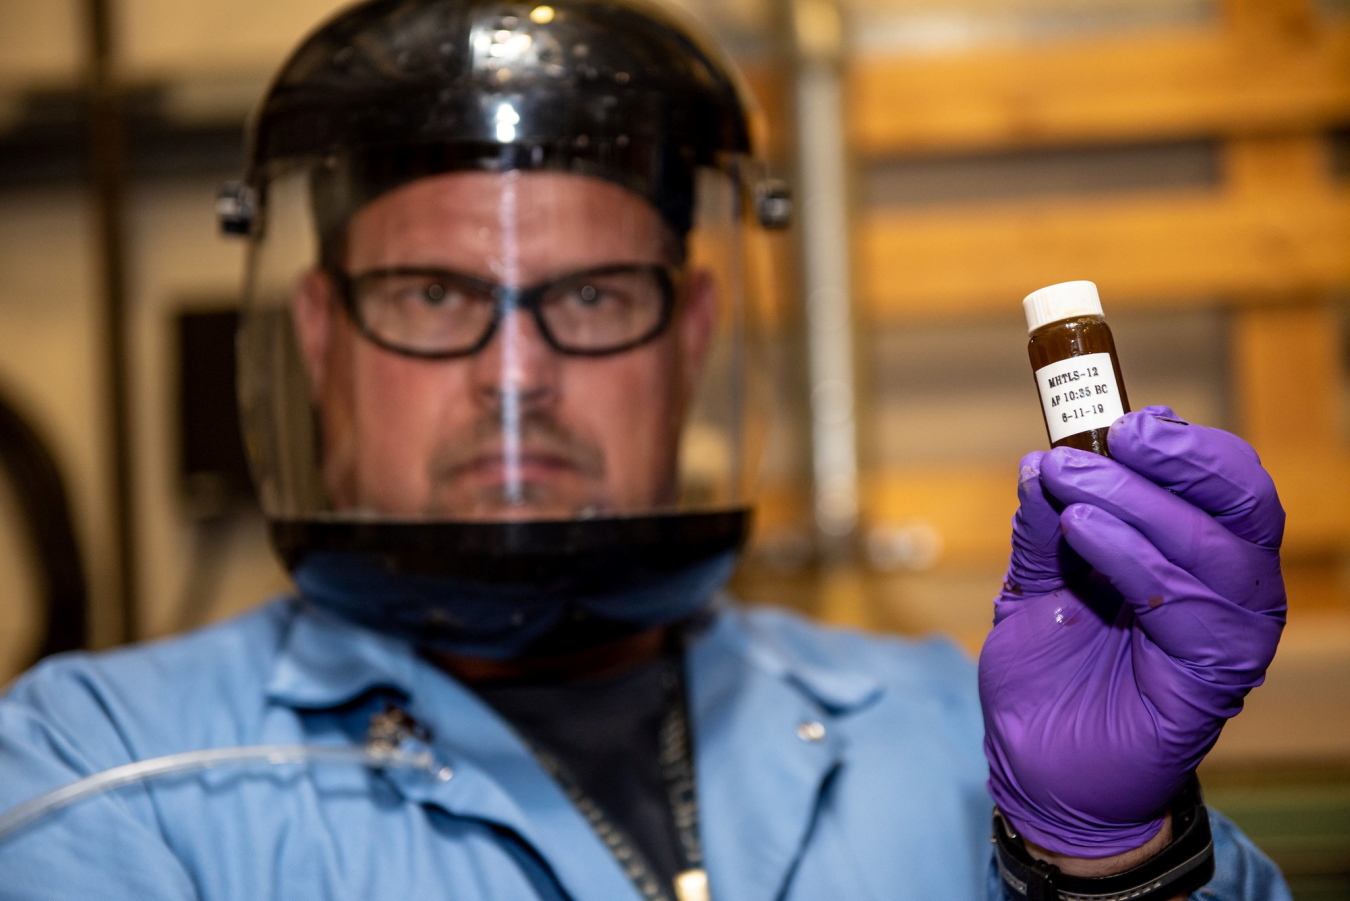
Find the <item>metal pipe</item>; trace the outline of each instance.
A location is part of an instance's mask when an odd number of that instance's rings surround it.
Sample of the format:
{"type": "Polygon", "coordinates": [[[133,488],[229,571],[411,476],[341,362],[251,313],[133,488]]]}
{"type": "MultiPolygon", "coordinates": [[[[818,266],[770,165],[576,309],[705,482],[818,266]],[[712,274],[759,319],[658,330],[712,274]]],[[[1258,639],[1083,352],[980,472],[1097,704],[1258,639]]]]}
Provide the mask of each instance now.
{"type": "Polygon", "coordinates": [[[800,221],[810,397],[815,520],[822,553],[828,560],[848,553],[858,518],[858,473],[851,295],[847,158],[844,133],[843,90],[840,66],[843,39],[840,12],[832,0],[793,0],[793,29],[798,58],[795,92],[799,191],[802,210],[800,221]]]}
{"type": "Polygon", "coordinates": [[[139,635],[138,594],[139,590],[135,506],[135,488],[131,432],[127,338],[127,296],[125,208],[127,177],[127,149],[123,94],[116,81],[111,0],[86,0],[84,5],[87,47],[86,85],[89,107],[91,198],[95,211],[98,242],[101,254],[103,366],[105,398],[108,414],[108,447],[113,479],[112,516],[118,575],[115,601],[120,614],[120,641],[134,641],[139,635]]]}

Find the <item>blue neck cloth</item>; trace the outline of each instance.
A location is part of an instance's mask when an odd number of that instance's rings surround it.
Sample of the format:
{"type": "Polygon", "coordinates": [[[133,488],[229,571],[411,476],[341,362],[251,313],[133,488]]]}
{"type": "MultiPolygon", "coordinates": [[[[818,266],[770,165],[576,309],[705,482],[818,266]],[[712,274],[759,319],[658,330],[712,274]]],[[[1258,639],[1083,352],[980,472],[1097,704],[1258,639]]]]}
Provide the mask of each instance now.
{"type": "Polygon", "coordinates": [[[594,623],[597,632],[639,632],[689,618],[708,604],[733,573],[737,554],[731,550],[668,573],[656,574],[638,584],[616,590],[589,590],[563,586],[481,583],[432,574],[388,571],[375,557],[323,552],[307,555],[291,572],[301,595],[318,606],[361,625],[409,641],[424,649],[498,660],[520,658],[565,624],[594,623]]]}

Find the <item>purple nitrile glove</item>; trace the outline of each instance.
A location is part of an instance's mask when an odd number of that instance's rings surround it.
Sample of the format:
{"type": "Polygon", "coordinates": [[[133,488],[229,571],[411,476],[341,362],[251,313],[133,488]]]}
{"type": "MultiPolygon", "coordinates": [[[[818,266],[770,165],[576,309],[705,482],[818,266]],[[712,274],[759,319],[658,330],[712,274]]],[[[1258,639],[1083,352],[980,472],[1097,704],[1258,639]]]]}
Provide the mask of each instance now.
{"type": "Polygon", "coordinates": [[[1286,601],[1278,554],[1285,519],[1272,482],[1250,446],[1230,433],[1180,422],[1168,407],[1150,407],[1118,419],[1108,432],[1112,459],[1066,448],[1030,454],[1021,461],[1018,511],[1013,521],[1013,547],[1008,575],[995,604],[995,620],[980,657],[979,675],[992,799],[1024,837],[1051,851],[1078,857],[1107,857],[1142,846],[1160,829],[1168,803],[1213,745],[1225,721],[1240,711],[1246,692],[1262,682],[1284,625],[1286,601]]]}

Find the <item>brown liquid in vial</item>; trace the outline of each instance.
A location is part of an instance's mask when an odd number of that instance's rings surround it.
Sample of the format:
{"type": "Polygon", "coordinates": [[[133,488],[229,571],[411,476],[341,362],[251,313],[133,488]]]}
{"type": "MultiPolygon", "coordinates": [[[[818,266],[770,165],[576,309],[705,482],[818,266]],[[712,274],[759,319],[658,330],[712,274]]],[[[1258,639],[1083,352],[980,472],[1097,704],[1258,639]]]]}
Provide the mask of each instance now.
{"type": "MultiPolygon", "coordinates": [[[[1048,364],[1076,356],[1098,353],[1109,353],[1123,411],[1128,413],[1130,408],[1112,334],[1103,316],[1087,315],[1051,322],[1030,334],[1028,348],[1033,373],[1048,364]]],[[[1065,446],[1109,456],[1107,445],[1107,428],[1097,428],[1070,435],[1052,443],[1052,447],[1065,446]]]]}

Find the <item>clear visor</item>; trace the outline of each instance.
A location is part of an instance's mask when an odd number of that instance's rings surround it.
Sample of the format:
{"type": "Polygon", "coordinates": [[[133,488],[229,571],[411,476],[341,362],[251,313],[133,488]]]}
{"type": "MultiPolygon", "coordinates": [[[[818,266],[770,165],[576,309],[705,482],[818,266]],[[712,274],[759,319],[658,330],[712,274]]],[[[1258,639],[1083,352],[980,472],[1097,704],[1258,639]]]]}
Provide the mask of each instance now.
{"type": "Polygon", "coordinates": [[[746,269],[745,196],[732,167],[696,171],[687,234],[638,192],[602,177],[556,170],[454,171],[411,179],[360,204],[337,228],[324,218],[313,166],[284,171],[263,187],[262,222],[254,228],[240,356],[245,433],[265,511],[271,518],[442,522],[565,520],[740,509],[749,505],[755,454],[743,370],[754,330],[746,269]]]}

